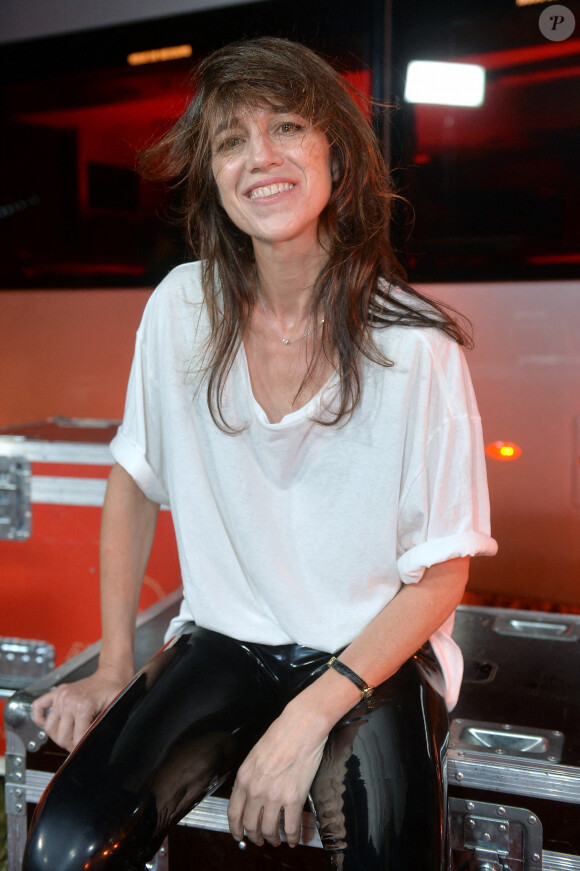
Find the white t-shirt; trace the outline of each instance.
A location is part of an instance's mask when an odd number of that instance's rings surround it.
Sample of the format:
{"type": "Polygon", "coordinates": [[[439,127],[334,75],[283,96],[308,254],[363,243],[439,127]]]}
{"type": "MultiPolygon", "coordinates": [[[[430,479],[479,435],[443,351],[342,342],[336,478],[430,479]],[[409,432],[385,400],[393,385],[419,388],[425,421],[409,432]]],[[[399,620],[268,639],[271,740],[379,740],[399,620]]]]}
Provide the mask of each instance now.
{"type": "MultiPolygon", "coordinates": [[[[377,343],[394,365],[388,369],[364,360],[361,403],[344,425],[325,427],[312,421],[330,407],[337,392],[337,375],[304,407],[272,424],[254,398],[242,346],[227,381],[223,404],[227,421],[245,427],[237,436],[222,432],[211,419],[201,375],[201,348],[209,330],[201,288],[199,262],[176,267],[150,298],[138,333],[123,422],[111,446],[113,454],[149,498],[172,507],[185,592],[180,615],[171,622],[168,638],[189,621],[238,639],[272,645],[296,643],[334,653],[354,639],[406,583],[418,583],[426,567],[455,557],[496,553],[496,544],[489,534],[489,507],[480,420],[463,354],[457,344],[437,330],[394,326],[376,332],[377,343]]],[[[453,706],[462,676],[462,655],[451,638],[451,619],[430,638],[443,669],[447,702],[453,706]]]]}

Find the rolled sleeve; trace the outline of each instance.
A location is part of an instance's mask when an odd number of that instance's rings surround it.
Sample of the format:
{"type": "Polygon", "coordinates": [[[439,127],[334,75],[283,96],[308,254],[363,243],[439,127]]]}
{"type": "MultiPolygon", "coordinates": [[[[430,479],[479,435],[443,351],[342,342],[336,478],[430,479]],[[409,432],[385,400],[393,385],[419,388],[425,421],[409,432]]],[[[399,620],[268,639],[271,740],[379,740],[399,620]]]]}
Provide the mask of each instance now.
{"type": "Polygon", "coordinates": [[[493,556],[497,550],[497,544],[490,534],[490,510],[481,422],[464,358],[457,346],[445,345],[445,354],[436,359],[430,371],[422,401],[428,411],[415,430],[415,437],[409,452],[408,473],[404,479],[400,506],[397,551],[397,566],[402,583],[417,583],[427,568],[454,558],[481,555],[493,556]]]}
{"type": "Polygon", "coordinates": [[[497,543],[488,535],[477,532],[466,532],[439,538],[432,538],[406,551],[399,559],[397,565],[400,577],[403,583],[416,583],[420,581],[426,569],[434,565],[452,559],[470,556],[483,555],[494,555],[497,550],[497,543]]]}
{"type": "Polygon", "coordinates": [[[148,462],[142,450],[137,447],[120,427],[110,446],[111,452],[115,460],[125,469],[145,495],[151,500],[160,504],[169,505],[169,497],[165,487],[148,462]]]}
{"type": "Polygon", "coordinates": [[[156,302],[155,293],[148,303],[140,328],[137,333],[135,349],[127,390],[123,420],[110,446],[114,459],[128,472],[145,495],[154,502],[169,506],[169,497],[165,479],[164,436],[162,423],[163,417],[163,392],[160,385],[156,332],[151,329],[151,312],[156,302]]]}

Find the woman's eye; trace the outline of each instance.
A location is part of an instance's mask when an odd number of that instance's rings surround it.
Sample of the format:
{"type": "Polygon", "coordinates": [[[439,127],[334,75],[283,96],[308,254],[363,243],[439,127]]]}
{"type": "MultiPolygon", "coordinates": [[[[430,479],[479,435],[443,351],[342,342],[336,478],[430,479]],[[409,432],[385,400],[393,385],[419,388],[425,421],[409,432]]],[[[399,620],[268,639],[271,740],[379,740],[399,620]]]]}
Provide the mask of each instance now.
{"type": "Polygon", "coordinates": [[[242,141],[242,137],[232,135],[221,140],[218,144],[216,150],[219,152],[225,152],[230,151],[236,148],[242,141]]]}
{"type": "Polygon", "coordinates": [[[299,131],[303,129],[303,125],[295,122],[284,122],[278,126],[279,132],[283,134],[291,134],[299,131]]]}

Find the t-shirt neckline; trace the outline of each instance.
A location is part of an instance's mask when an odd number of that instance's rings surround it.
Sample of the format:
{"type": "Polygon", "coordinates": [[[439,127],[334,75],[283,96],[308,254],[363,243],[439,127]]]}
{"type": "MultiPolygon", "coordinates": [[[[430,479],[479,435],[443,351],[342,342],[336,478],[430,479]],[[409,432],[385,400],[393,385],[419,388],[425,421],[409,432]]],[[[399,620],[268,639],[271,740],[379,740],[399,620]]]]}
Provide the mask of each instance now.
{"type": "Polygon", "coordinates": [[[323,396],[338,380],[338,370],[333,370],[328,379],[315,395],[306,403],[295,411],[287,414],[279,422],[271,422],[263,408],[254,396],[245,349],[242,341],[237,355],[236,360],[241,369],[250,406],[258,422],[262,425],[273,430],[291,426],[300,423],[304,420],[316,417],[320,414],[323,396]]]}

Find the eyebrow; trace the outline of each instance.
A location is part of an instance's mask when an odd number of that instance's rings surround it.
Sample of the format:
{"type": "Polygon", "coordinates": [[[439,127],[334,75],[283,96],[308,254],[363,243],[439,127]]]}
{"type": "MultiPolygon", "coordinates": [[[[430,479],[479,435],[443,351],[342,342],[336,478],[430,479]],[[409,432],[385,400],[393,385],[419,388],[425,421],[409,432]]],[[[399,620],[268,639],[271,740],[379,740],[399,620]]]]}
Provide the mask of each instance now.
{"type": "MultiPolygon", "coordinates": [[[[233,128],[242,126],[242,121],[237,115],[233,115],[222,121],[218,124],[212,132],[212,139],[214,139],[222,133],[233,128]]],[[[278,116],[287,114],[300,115],[300,113],[282,106],[275,106],[269,105],[263,108],[265,108],[272,112],[273,116],[278,116]]]]}
{"type": "Polygon", "coordinates": [[[212,132],[212,138],[214,138],[223,132],[232,128],[236,126],[241,126],[241,120],[236,116],[231,117],[217,125],[212,132]]]}

